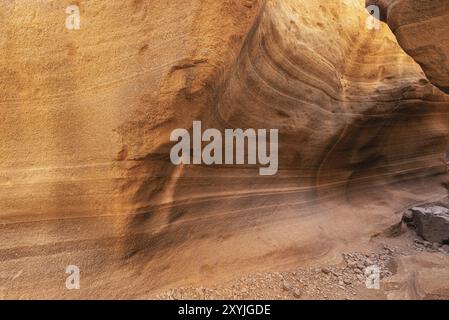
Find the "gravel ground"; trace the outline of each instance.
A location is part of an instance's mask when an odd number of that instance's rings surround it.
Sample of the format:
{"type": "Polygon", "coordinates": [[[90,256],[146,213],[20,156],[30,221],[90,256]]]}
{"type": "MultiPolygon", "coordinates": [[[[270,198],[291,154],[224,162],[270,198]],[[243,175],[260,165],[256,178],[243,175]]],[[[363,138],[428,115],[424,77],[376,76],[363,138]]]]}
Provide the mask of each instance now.
{"type": "Polygon", "coordinates": [[[399,254],[398,249],[384,245],[380,251],[369,253],[352,252],[343,254],[343,262],[337,266],[329,266],[317,268],[301,269],[285,272],[258,273],[240,278],[225,285],[211,288],[201,287],[196,288],[190,287],[182,287],[166,291],[156,296],[155,299],[171,300],[176,299],[180,300],[189,299],[198,300],[209,299],[213,300],[222,299],[240,300],[277,299],[351,299],[358,299],[360,290],[366,290],[366,268],[372,266],[379,266],[381,279],[392,275],[394,271],[393,258],[399,254]]]}

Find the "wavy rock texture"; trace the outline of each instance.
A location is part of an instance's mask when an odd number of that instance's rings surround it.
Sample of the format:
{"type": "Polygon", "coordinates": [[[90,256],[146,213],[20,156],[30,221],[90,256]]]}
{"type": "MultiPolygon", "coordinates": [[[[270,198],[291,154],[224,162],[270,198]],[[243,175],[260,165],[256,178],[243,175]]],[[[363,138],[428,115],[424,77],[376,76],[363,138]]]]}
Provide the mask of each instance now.
{"type": "Polygon", "coordinates": [[[318,261],[338,261],[337,252],[351,245],[362,244],[398,220],[401,208],[447,195],[445,155],[449,131],[449,97],[430,84],[418,64],[403,51],[386,25],[379,30],[366,29],[367,14],[363,1],[294,0],[246,1],[143,1],[80,1],[82,24],[80,31],[64,30],[64,1],[34,4],[27,2],[8,3],[0,9],[4,31],[0,37],[1,96],[0,193],[2,208],[0,215],[0,268],[2,297],[137,298],[171,286],[221,281],[248,272],[281,268],[318,261]],[[203,120],[203,127],[226,128],[279,128],[280,172],[274,177],[260,177],[258,167],[244,166],[213,167],[197,166],[173,167],[168,157],[170,132],[176,128],[190,128],[193,120],[203,120]],[[82,272],[81,291],[64,290],[66,265],[77,264],[82,272]]]}
{"type": "Polygon", "coordinates": [[[367,0],[368,5],[374,4],[380,6],[382,19],[386,21],[396,36],[401,47],[421,65],[429,80],[434,84],[447,93],[449,93],[449,25],[447,21],[449,18],[449,2],[445,0],[367,0]]]}

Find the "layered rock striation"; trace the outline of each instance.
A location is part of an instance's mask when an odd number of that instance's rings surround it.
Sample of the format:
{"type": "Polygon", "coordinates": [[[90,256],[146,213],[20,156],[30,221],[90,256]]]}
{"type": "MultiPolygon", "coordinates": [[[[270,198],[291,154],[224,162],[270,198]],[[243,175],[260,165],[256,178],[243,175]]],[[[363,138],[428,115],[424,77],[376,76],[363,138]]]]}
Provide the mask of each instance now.
{"type": "MultiPolygon", "coordinates": [[[[339,248],[379,233],[399,218],[396,213],[406,206],[447,195],[447,170],[444,157],[448,145],[449,125],[449,97],[432,85],[416,62],[403,51],[386,24],[378,30],[367,28],[368,14],[362,1],[297,0],[239,1],[135,1],[78,1],[81,11],[81,30],[71,31],[64,29],[64,1],[34,4],[21,2],[0,8],[5,33],[0,34],[1,104],[0,181],[0,265],[3,297],[146,297],[148,293],[175,285],[229,279],[240,273],[308,263],[315,260],[333,259],[339,248]],[[194,120],[200,120],[205,128],[263,128],[279,130],[279,174],[261,177],[257,166],[174,166],[170,161],[170,133],[177,128],[190,129],[194,120]],[[64,290],[65,266],[77,264],[83,272],[83,290],[75,292],[64,290]]],[[[430,80],[444,90],[437,77],[427,73],[430,80]]]]}
{"type": "Polygon", "coordinates": [[[445,0],[367,0],[367,5],[377,5],[380,9],[382,19],[387,23],[394,33],[401,47],[421,65],[429,80],[435,85],[447,93],[449,93],[449,26],[447,22],[449,18],[449,3],[445,0]]]}

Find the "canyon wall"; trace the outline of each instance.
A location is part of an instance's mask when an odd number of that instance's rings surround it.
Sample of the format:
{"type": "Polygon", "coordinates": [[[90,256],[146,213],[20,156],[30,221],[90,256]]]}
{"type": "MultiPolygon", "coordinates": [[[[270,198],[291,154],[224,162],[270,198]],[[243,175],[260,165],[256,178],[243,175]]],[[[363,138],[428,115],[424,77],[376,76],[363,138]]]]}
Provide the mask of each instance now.
{"type": "MultiPolygon", "coordinates": [[[[0,201],[0,253],[1,297],[137,298],[174,285],[213,282],[243,273],[335,259],[338,250],[355,242],[364,242],[399,221],[402,208],[448,195],[445,157],[449,132],[449,97],[430,83],[419,65],[402,49],[388,26],[382,24],[380,30],[366,28],[369,17],[362,1],[235,0],[157,1],[76,1],[81,10],[81,30],[65,30],[65,0],[44,3],[6,2],[0,9],[3,32],[0,37],[2,79],[0,83],[0,201]],[[177,128],[190,129],[194,120],[201,120],[204,128],[256,128],[279,129],[279,173],[274,176],[259,176],[259,166],[174,166],[169,160],[171,131],[177,128]],[[82,291],[64,290],[65,266],[75,264],[82,270],[82,291]]],[[[444,87],[419,59],[433,84],[444,87]]]]}
{"type": "Polygon", "coordinates": [[[449,93],[449,25],[447,21],[449,18],[449,2],[445,0],[367,0],[367,5],[375,5],[379,6],[381,14],[381,18],[386,22],[394,33],[401,47],[421,65],[429,80],[435,85],[447,93],[449,93]]]}

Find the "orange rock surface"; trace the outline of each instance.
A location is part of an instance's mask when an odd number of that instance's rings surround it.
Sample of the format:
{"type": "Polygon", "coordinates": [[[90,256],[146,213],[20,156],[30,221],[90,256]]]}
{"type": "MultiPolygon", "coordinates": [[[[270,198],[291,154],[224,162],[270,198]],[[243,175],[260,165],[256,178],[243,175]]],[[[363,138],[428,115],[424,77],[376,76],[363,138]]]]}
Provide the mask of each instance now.
{"type": "MultiPolygon", "coordinates": [[[[449,133],[449,97],[429,82],[416,59],[423,67],[430,81],[444,90],[447,78],[439,74],[444,65],[415,44],[417,32],[408,38],[409,26],[391,30],[383,23],[379,31],[366,29],[367,14],[364,1],[296,0],[182,0],[76,1],[81,11],[81,30],[66,30],[65,0],[47,2],[10,1],[0,7],[0,198],[0,298],[144,298],[156,291],[180,285],[218,282],[246,273],[310,264],[315,261],[336,261],[337,253],[348,246],[365,243],[400,219],[401,210],[414,204],[447,196],[447,171],[445,159],[449,133]],[[261,177],[257,166],[174,166],[169,160],[171,130],[189,127],[198,119],[208,128],[279,128],[279,173],[274,176],[261,177]],[[64,286],[66,265],[80,266],[82,291],[67,291],[64,286]]],[[[433,29],[439,17],[424,22],[448,52],[442,29],[433,29]]]]}

